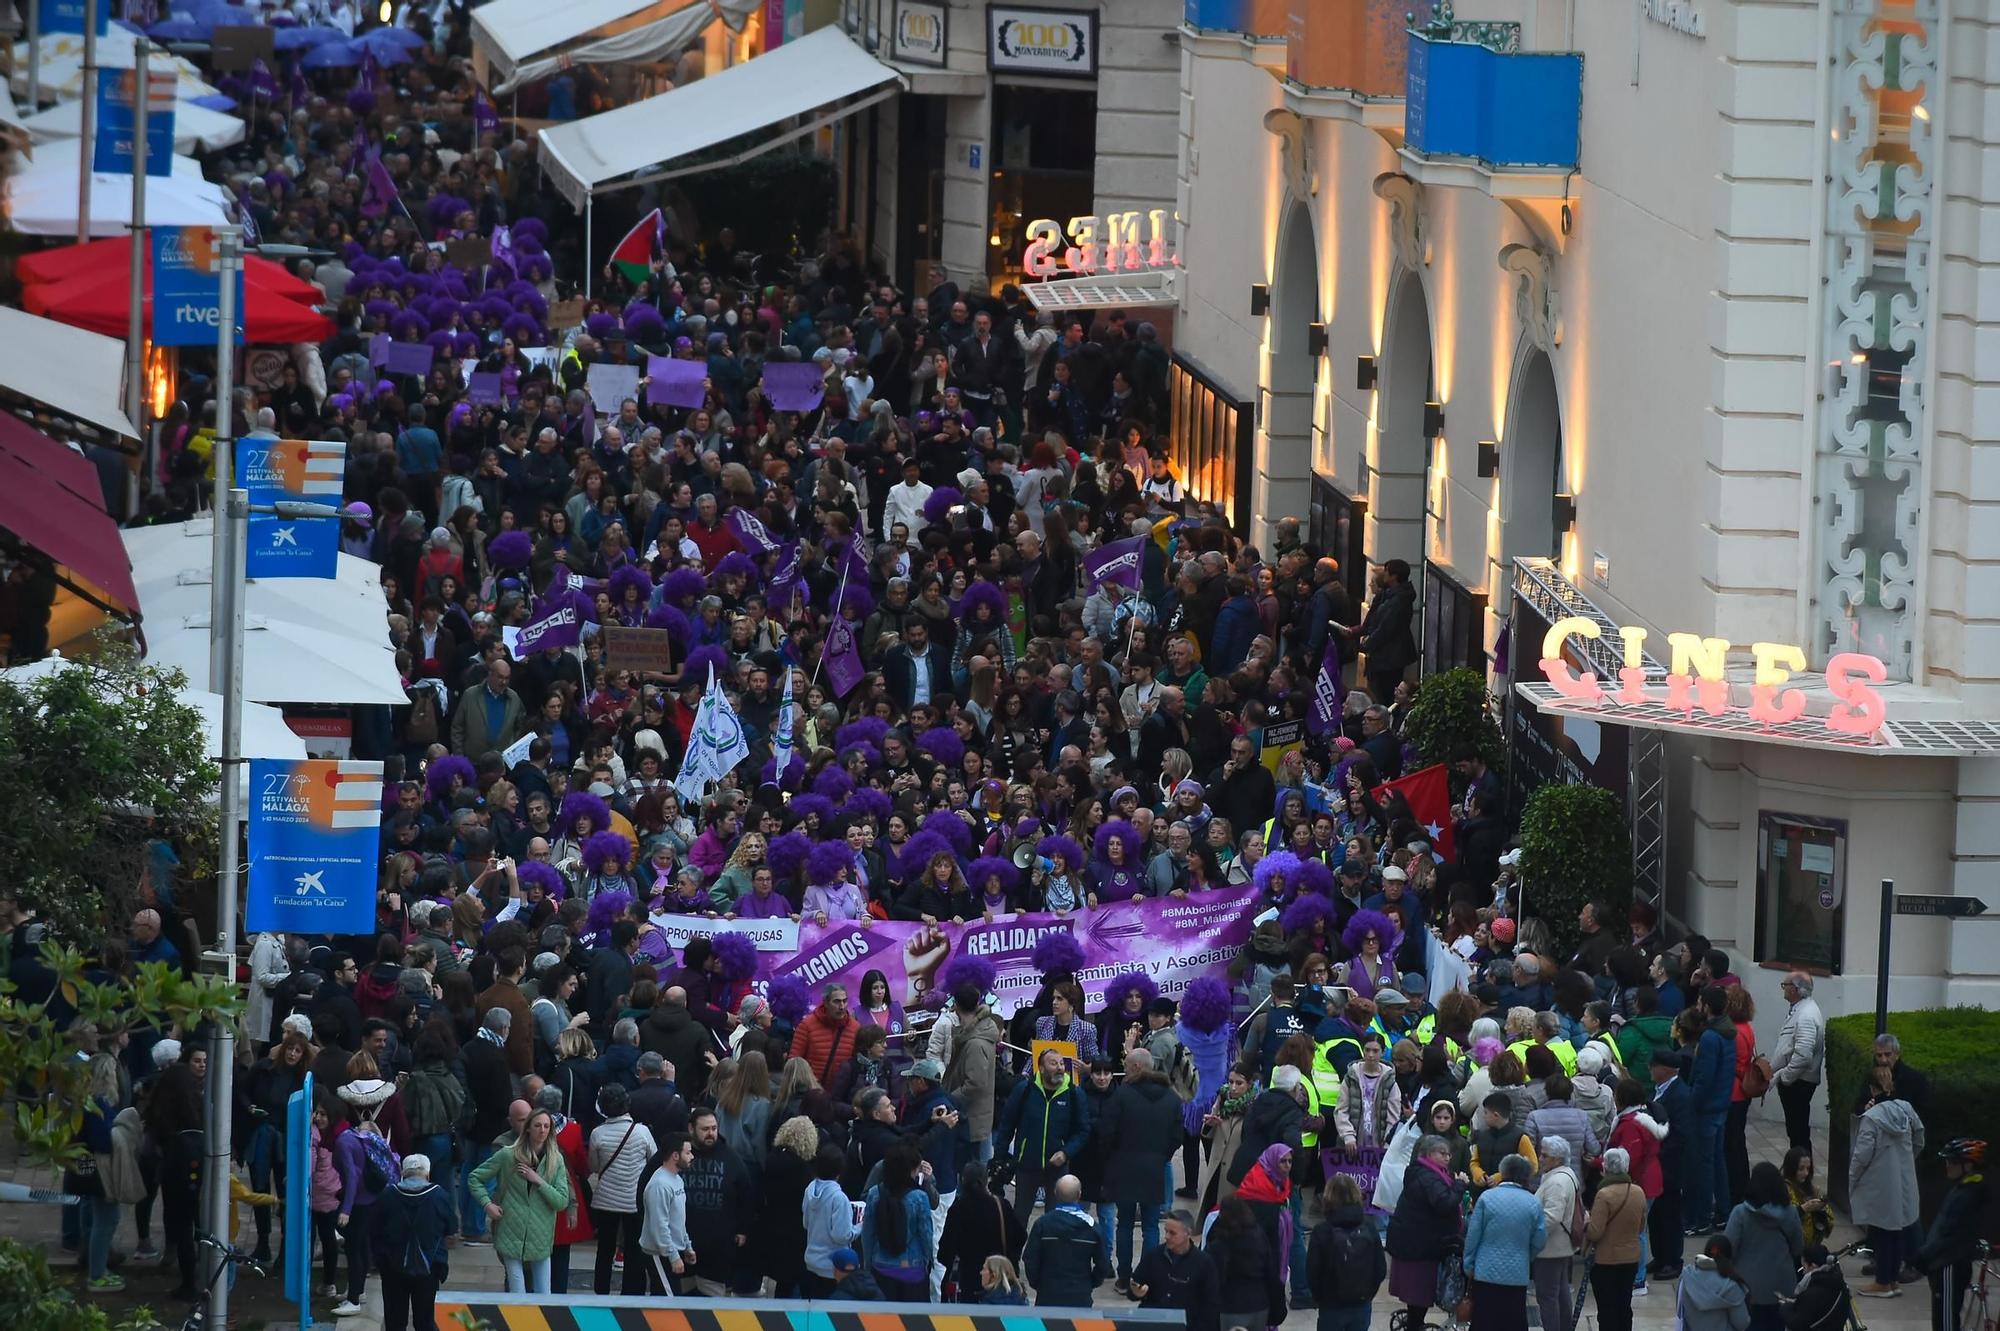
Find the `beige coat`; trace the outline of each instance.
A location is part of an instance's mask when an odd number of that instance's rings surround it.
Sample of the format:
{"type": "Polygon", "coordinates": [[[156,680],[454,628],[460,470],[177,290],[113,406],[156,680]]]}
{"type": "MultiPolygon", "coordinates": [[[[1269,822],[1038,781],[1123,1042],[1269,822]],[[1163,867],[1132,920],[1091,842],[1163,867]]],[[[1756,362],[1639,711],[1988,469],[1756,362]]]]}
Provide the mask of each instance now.
{"type": "Polygon", "coordinates": [[[1645,1225],[1647,1207],[1643,1190],[1627,1176],[1607,1174],[1601,1183],[1587,1220],[1587,1237],[1596,1250],[1596,1261],[1602,1265],[1636,1264],[1640,1256],[1640,1237],[1645,1225]]]}

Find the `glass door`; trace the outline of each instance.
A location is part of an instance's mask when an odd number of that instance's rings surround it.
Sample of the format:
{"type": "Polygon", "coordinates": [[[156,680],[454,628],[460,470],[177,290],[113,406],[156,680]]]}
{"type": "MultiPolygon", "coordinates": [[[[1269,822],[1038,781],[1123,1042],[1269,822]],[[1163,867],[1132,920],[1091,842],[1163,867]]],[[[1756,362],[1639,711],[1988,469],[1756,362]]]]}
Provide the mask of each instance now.
{"type": "Polygon", "coordinates": [[[1829,974],[1841,973],[1845,898],[1845,822],[1764,811],[1759,816],[1757,959],[1829,974]]]}

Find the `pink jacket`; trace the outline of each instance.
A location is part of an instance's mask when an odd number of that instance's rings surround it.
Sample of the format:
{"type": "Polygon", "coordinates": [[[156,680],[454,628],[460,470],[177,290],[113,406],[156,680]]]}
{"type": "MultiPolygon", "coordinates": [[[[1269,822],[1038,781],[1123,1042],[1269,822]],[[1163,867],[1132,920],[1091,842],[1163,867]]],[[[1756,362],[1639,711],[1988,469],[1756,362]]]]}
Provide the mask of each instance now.
{"type": "Polygon", "coordinates": [[[331,1148],[323,1142],[319,1128],[313,1127],[311,1133],[310,1208],[314,1213],[328,1213],[337,1210],[341,1191],[341,1178],[334,1165],[331,1148]]]}

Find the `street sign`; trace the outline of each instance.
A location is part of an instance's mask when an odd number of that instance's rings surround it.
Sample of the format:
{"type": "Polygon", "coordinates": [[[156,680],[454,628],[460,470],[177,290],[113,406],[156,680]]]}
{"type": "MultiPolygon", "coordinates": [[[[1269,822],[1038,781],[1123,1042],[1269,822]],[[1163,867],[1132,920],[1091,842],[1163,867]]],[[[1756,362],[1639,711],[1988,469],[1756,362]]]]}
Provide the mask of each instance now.
{"type": "MultiPolygon", "coordinates": [[[[159,346],[214,345],[218,339],[221,299],[220,268],[217,250],[218,233],[210,228],[153,228],[153,342],[159,346]]],[[[243,342],[241,311],[245,308],[244,277],[239,269],[237,279],[235,342],[243,342]]]]}
{"type": "Polygon", "coordinates": [[[1957,918],[1977,917],[1983,915],[1986,909],[1985,903],[1977,898],[1927,894],[1896,894],[1894,911],[1897,915],[1957,918]]]}
{"type": "Polygon", "coordinates": [[[101,0],[93,6],[88,4],[88,0],[40,0],[40,30],[43,35],[58,33],[83,34],[88,17],[93,17],[97,36],[102,37],[107,34],[111,7],[107,0],[101,0]]]}
{"type": "MultiPolygon", "coordinates": [[[[92,171],[104,174],[132,174],[134,169],[134,139],[137,131],[136,70],[106,70],[100,72],[92,171]]],[[[173,70],[148,70],[145,173],[150,176],[169,176],[172,171],[175,99],[179,75],[173,70]]]]}

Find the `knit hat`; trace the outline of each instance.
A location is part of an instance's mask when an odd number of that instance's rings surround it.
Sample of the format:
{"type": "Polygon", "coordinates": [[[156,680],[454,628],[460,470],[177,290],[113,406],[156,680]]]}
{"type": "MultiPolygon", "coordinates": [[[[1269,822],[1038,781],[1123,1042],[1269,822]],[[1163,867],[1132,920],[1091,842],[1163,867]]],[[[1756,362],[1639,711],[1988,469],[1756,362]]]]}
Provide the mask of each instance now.
{"type": "Polygon", "coordinates": [[[1511,944],[1516,936],[1516,925],[1513,919],[1506,917],[1500,917],[1493,920],[1489,927],[1490,934],[1497,943],[1511,944]]]}

